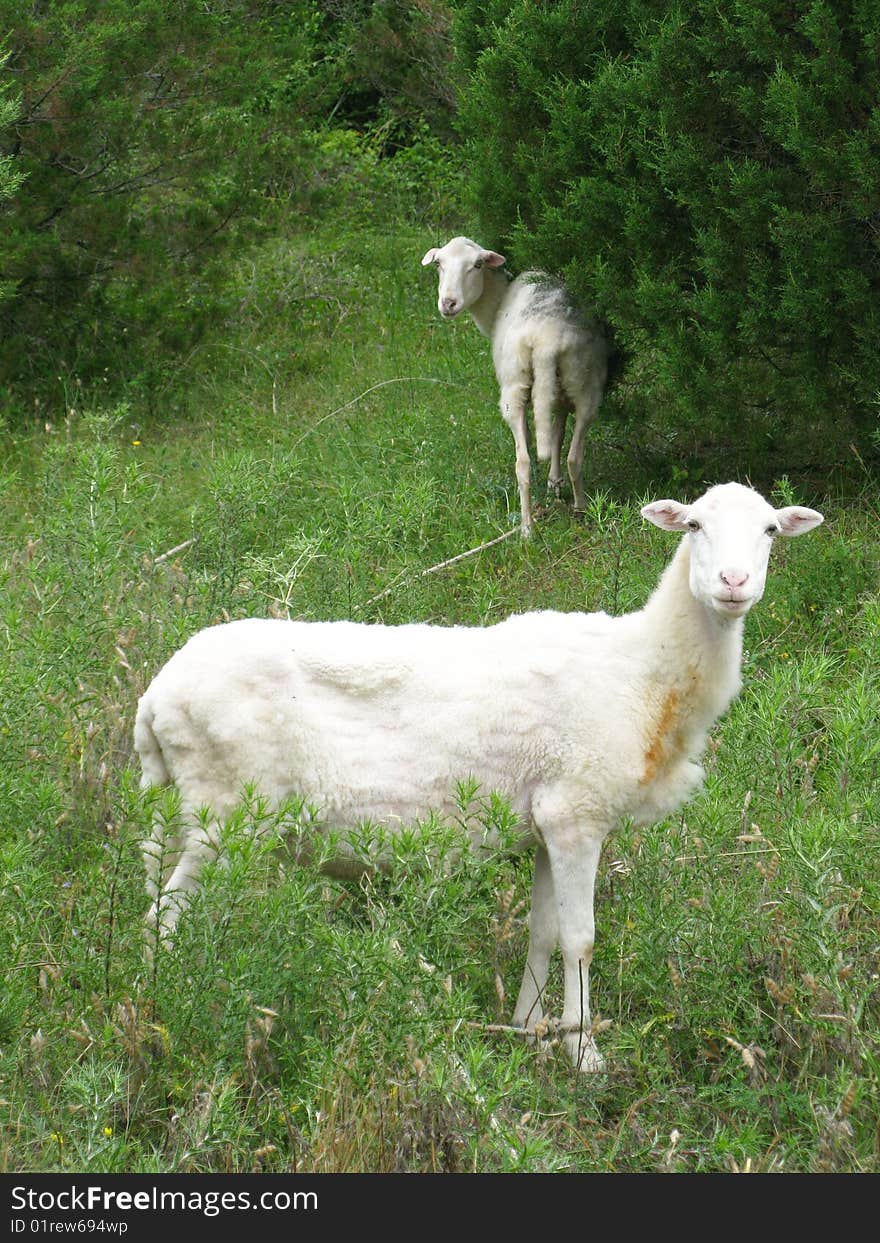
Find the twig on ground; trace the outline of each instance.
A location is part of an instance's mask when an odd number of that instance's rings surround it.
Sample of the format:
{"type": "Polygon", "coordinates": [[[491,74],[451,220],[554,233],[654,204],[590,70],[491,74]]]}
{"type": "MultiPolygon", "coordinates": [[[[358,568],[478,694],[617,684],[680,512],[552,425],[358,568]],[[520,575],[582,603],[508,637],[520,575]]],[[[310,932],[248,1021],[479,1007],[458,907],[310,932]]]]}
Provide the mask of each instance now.
{"type": "Polygon", "coordinates": [[[224,348],[244,354],[264,367],[272,381],[272,396],[271,396],[273,416],[277,418],[278,413],[277,402],[277,378],[276,373],[272,371],[267,362],[254,352],[224,342],[224,348]]]}
{"type": "MultiPolygon", "coordinates": [[[[474,555],[519,533],[519,526],[509,530],[496,537],[462,553],[456,555],[419,572],[417,578],[422,578],[434,573],[462,560],[474,555]]],[[[361,604],[357,605],[358,609],[363,609],[391,594],[399,584],[406,576],[406,571],[396,578],[392,584],[376,595],[361,604]]]]}
{"type": "Polygon", "coordinates": [[[153,559],[152,564],[156,565],[166,560],[177,553],[182,551],[194,544],[198,537],[194,537],[177,545],[158,556],[153,559]]]}
{"type": "Polygon", "coordinates": [[[465,387],[460,383],[436,377],[412,376],[404,376],[402,377],[395,377],[381,381],[371,386],[345,404],[322,416],[303,433],[294,443],[291,447],[291,451],[295,449],[325,421],[345,411],[371,393],[390,384],[420,382],[438,384],[444,384],[455,387],[465,387]]]}

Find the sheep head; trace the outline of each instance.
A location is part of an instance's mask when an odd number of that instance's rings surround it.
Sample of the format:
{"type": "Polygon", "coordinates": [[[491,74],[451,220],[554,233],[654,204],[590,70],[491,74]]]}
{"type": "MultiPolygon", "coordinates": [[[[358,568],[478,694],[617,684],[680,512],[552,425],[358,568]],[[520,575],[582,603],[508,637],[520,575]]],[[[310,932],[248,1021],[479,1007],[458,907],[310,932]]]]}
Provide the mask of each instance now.
{"type": "Polygon", "coordinates": [[[454,319],[460,312],[472,306],[483,295],[486,268],[500,268],[506,261],[504,255],[485,249],[466,237],[456,237],[441,248],[431,248],[422,259],[422,267],[433,263],[437,268],[439,277],[438,308],[443,318],[454,319]]]}
{"type": "Polygon", "coordinates": [[[662,529],[685,533],[689,541],[690,589],[695,598],[716,614],[734,618],[744,616],[763,595],[771,547],[777,534],[792,537],[808,532],[824,521],[823,515],[802,505],[775,509],[754,489],[732,482],[713,487],[691,505],[667,499],[646,505],[641,509],[642,516],[662,529]]]}

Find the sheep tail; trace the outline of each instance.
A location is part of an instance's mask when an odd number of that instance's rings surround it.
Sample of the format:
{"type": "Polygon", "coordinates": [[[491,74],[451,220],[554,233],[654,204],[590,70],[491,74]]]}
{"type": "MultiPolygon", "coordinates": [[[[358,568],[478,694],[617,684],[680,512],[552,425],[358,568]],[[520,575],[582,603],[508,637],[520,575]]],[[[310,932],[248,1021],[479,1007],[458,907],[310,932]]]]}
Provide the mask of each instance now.
{"type": "Polygon", "coordinates": [[[539,460],[546,461],[551,455],[554,436],[554,402],[558,395],[556,360],[554,353],[545,356],[535,353],[532,361],[534,371],[532,393],[532,399],[535,430],[536,451],[539,460]]]}
{"type": "Polygon", "coordinates": [[[168,784],[171,779],[160,745],[153,728],[153,709],[148,697],[144,696],[139,703],[134,726],[134,743],[140,760],[142,772],[141,789],[168,784]]]}

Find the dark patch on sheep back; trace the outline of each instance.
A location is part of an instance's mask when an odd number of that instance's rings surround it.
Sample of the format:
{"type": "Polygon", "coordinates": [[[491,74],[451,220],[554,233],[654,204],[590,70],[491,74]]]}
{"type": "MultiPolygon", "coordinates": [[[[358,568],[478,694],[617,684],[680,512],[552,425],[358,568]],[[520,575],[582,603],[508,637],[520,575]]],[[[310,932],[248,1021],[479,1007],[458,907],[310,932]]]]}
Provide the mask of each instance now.
{"type": "Polygon", "coordinates": [[[594,313],[589,313],[573,300],[566,286],[559,280],[542,271],[535,270],[523,273],[518,279],[532,286],[532,297],[523,311],[523,318],[557,318],[588,332],[599,333],[604,337],[607,347],[605,391],[606,395],[624,374],[631,355],[618,343],[608,322],[594,313]]]}
{"type": "Polygon", "coordinates": [[[589,321],[582,309],[574,303],[564,286],[558,281],[542,272],[526,272],[519,278],[531,286],[531,296],[527,305],[523,310],[523,318],[548,318],[561,319],[579,327],[589,327],[589,321]]]}

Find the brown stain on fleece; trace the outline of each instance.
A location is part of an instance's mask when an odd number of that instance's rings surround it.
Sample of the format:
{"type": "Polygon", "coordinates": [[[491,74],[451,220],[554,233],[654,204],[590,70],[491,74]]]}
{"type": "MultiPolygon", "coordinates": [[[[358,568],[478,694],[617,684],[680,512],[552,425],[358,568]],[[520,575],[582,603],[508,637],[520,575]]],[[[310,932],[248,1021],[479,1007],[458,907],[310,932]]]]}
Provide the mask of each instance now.
{"type": "Polygon", "coordinates": [[[644,754],[644,770],[639,783],[645,785],[649,784],[668,760],[681,746],[680,732],[674,728],[679,715],[681,696],[678,690],[671,688],[665,693],[654,729],[644,754]]]}

